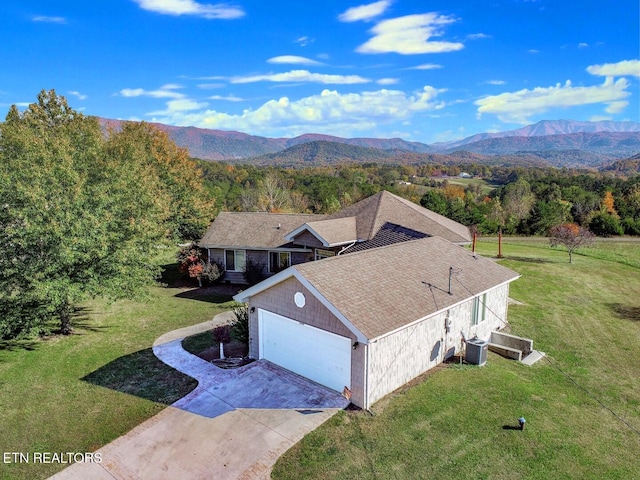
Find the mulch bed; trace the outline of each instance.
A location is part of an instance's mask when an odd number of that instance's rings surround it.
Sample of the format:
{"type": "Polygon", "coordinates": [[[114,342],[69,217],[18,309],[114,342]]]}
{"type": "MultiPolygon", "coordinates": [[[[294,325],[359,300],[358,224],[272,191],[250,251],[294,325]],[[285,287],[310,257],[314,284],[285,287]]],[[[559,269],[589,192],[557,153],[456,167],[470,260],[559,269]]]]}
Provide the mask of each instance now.
{"type": "Polygon", "coordinates": [[[248,353],[245,345],[240,342],[232,341],[224,345],[224,349],[225,359],[220,359],[220,352],[219,346],[210,347],[203,351],[197,354],[197,356],[207,361],[212,363],[221,368],[237,368],[248,364],[254,361],[246,356],[248,353]]]}

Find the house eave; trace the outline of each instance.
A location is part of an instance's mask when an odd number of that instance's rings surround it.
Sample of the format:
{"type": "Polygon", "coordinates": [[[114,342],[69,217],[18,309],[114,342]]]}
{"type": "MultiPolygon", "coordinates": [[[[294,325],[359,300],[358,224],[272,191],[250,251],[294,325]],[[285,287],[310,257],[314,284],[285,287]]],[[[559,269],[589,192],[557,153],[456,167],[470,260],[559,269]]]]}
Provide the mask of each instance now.
{"type": "Polygon", "coordinates": [[[474,298],[490,291],[508,284],[520,278],[521,275],[495,285],[476,294],[467,297],[461,300],[429,314],[416,320],[410,322],[393,330],[384,333],[370,339],[371,344],[381,339],[391,335],[429,319],[458,306],[474,298]]]}
{"type": "Polygon", "coordinates": [[[369,343],[369,339],[329,301],[294,267],[290,267],[233,296],[234,300],[241,303],[247,302],[251,297],[276,285],[292,277],[296,278],[313,295],[334,315],[354,334],[358,342],[364,345],[369,343]]]}
{"type": "Polygon", "coordinates": [[[205,245],[201,244],[200,247],[210,249],[238,250],[266,251],[298,252],[307,253],[313,252],[313,249],[308,248],[304,247],[290,248],[281,246],[275,247],[259,246],[261,247],[254,246],[232,245],[205,245]]]}

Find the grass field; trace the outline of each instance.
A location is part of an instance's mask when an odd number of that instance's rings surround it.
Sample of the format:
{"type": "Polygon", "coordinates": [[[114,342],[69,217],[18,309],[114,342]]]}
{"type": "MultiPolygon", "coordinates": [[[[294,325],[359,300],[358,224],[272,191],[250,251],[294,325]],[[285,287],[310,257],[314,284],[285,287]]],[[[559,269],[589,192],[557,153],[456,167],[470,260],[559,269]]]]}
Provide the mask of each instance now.
{"type": "MultiPolygon", "coordinates": [[[[338,414],[280,458],[272,475],[278,479],[364,478],[369,479],[478,478],[495,479],[623,479],[640,478],[640,242],[602,242],[574,257],[574,263],[569,266],[567,253],[550,247],[543,241],[505,240],[503,264],[523,274],[512,286],[511,296],[525,304],[509,308],[509,317],[514,333],[534,339],[534,347],[547,353],[547,358],[530,368],[490,353],[486,367],[449,365],[374,404],[372,413],[344,411],[338,414]],[[511,429],[521,415],[528,419],[525,431],[511,429]]],[[[480,242],[478,250],[489,257],[497,254],[496,242],[480,242]]]]}
{"type": "MultiPolygon", "coordinates": [[[[509,307],[509,317],[514,333],[533,338],[535,347],[548,353],[548,359],[530,368],[490,353],[486,367],[450,365],[375,403],[371,414],[364,412],[341,412],[282,457],[275,466],[274,478],[422,479],[427,478],[546,479],[568,478],[640,479],[640,317],[640,243],[620,241],[600,243],[575,255],[571,266],[565,251],[549,248],[544,240],[505,239],[503,264],[523,274],[512,286],[511,296],[525,304],[509,307]],[[524,432],[510,429],[523,414],[528,421],[524,432]]],[[[151,352],[152,341],[167,331],[208,320],[231,305],[224,296],[194,297],[182,289],[156,287],[147,302],[88,302],[72,336],[0,344],[0,452],[90,452],[123,434],[195,387],[195,382],[159,362],[151,352]]],[[[42,479],[65,467],[58,464],[8,464],[0,461],[0,479],[42,479]]],[[[493,257],[498,249],[494,240],[480,241],[479,252],[493,257]]]]}
{"type": "MultiPolygon", "coordinates": [[[[184,293],[184,289],[155,287],[151,290],[149,300],[144,302],[121,301],[111,304],[96,300],[87,304],[80,318],[76,318],[74,334],[68,337],[54,337],[42,340],[0,343],[0,454],[15,452],[25,453],[44,452],[90,452],[120,436],[195,388],[196,382],[165,365],[154,356],[151,347],[155,339],[164,333],[181,327],[209,320],[217,313],[227,309],[232,303],[221,297],[194,299],[177,296],[184,293]]],[[[46,478],[66,466],[61,464],[5,463],[0,457],[0,479],[29,479],[46,478]]]]}

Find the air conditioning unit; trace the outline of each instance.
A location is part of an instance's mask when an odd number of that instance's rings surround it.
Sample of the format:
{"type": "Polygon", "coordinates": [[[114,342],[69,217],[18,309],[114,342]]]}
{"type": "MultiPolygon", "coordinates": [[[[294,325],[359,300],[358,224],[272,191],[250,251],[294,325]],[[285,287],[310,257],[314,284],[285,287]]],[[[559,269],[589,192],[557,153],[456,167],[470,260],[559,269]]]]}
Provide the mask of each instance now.
{"type": "Polygon", "coordinates": [[[489,341],[482,340],[477,338],[466,340],[466,344],[465,361],[468,363],[477,365],[481,366],[486,364],[489,341]]]}

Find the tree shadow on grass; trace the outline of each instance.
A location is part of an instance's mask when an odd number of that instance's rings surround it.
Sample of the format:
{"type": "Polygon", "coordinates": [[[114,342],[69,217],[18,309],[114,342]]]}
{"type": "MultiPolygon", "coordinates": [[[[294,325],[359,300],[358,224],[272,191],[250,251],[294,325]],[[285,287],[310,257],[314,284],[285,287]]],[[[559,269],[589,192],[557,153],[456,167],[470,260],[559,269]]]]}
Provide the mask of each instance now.
{"type": "MultiPolygon", "coordinates": [[[[506,260],[511,260],[520,262],[531,263],[543,264],[548,263],[558,263],[549,259],[538,257],[529,257],[515,256],[507,255],[502,258],[506,260]]],[[[568,259],[567,262],[568,264],[568,259]]]]}
{"type": "Polygon", "coordinates": [[[211,288],[199,288],[187,290],[175,295],[174,297],[195,300],[217,304],[223,304],[232,301],[232,294],[222,292],[214,290],[211,288]]]}
{"type": "Polygon", "coordinates": [[[8,340],[0,340],[0,351],[16,351],[18,350],[33,351],[39,348],[40,343],[38,340],[28,339],[12,339],[8,340]]]}
{"type": "MultiPolygon", "coordinates": [[[[97,315],[94,311],[86,307],[75,306],[71,316],[71,320],[70,324],[72,329],[72,335],[84,335],[79,331],[82,330],[89,332],[103,332],[111,327],[104,325],[97,325],[93,324],[89,314],[94,316],[97,315]]],[[[52,331],[57,334],[60,334],[59,329],[52,331]]]]}
{"type": "Polygon", "coordinates": [[[606,305],[620,318],[628,320],[640,322],[640,306],[633,306],[625,305],[618,303],[611,303],[606,305]]]}
{"type": "Polygon", "coordinates": [[[93,372],[83,377],[82,380],[92,384],[160,403],[170,405],[194,389],[198,385],[196,380],[179,372],[165,364],[154,355],[151,347],[118,358],[101,367],[93,372]]]}

